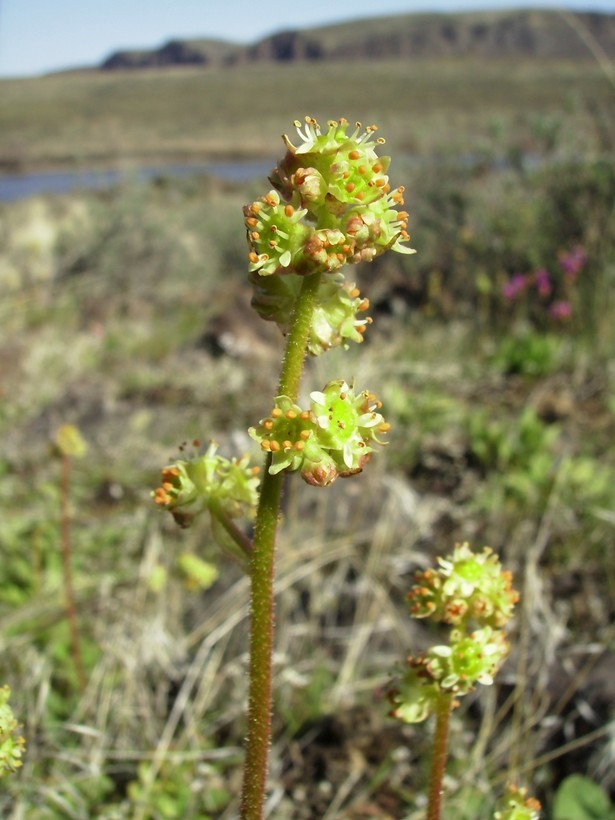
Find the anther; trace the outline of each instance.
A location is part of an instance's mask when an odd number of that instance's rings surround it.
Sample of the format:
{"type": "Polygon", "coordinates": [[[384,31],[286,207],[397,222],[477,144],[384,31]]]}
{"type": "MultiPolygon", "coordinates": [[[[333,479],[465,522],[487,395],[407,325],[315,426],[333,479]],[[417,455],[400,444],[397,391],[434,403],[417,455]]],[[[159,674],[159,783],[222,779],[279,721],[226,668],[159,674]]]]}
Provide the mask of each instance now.
{"type": "Polygon", "coordinates": [[[283,411],[278,407],[274,407],[271,413],[272,418],[276,419],[280,418],[283,414],[283,411]]]}
{"type": "Polygon", "coordinates": [[[273,440],[269,442],[269,448],[271,452],[278,452],[281,448],[280,444],[277,440],[273,440]]]}
{"type": "Polygon", "coordinates": [[[286,412],[285,417],[289,420],[293,420],[297,418],[297,412],[291,409],[290,409],[286,412]]]}

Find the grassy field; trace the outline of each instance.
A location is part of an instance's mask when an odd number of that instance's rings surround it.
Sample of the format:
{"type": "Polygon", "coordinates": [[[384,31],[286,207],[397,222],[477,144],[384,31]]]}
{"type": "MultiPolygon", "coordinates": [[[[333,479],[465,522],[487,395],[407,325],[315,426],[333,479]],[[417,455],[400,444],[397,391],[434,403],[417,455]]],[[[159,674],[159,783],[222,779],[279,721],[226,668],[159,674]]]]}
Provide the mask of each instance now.
{"type": "Polygon", "coordinates": [[[205,71],[190,69],[125,73],[68,73],[39,78],[0,81],[0,168],[11,169],[175,160],[243,156],[270,156],[282,129],[307,113],[323,121],[342,114],[351,120],[377,122],[387,136],[392,151],[428,156],[451,150],[465,154],[495,143],[518,143],[524,151],[542,150],[545,135],[555,127],[554,121],[584,148],[596,144],[597,112],[606,125],[614,109],[613,90],[600,68],[593,64],[530,63],[491,63],[487,71],[482,63],[380,61],[369,64],[349,63],[266,65],[205,71]]]}
{"type": "MultiPolygon", "coordinates": [[[[390,676],[408,653],[433,641],[434,633],[408,618],[405,596],[415,572],[462,540],[496,548],[523,595],[511,636],[514,649],[497,684],[465,699],[453,722],[446,818],[487,820],[506,780],[525,784],[546,804],[548,818],[566,776],[583,774],[615,800],[612,724],[614,653],[615,401],[615,234],[612,93],[597,69],[566,66],[493,67],[424,64],[367,66],[257,67],[248,72],[72,75],[0,83],[0,135],[4,165],[40,166],[220,155],[278,155],[281,134],[303,112],[378,122],[392,152],[440,155],[437,164],[393,159],[392,182],[406,185],[416,257],[378,260],[355,271],[374,320],[364,345],[307,362],[304,393],[341,374],[378,393],[392,427],[391,443],[360,476],[322,491],[289,480],[279,541],[275,719],[271,777],[274,818],[422,818],[430,726],[402,727],[386,717],[390,676]],[[546,160],[528,167],[528,151],[546,160]],[[481,162],[459,161],[470,150],[481,162]]],[[[237,817],[244,719],[248,584],[239,569],[219,556],[205,522],[183,533],[153,507],[150,492],[181,440],[214,438],[228,456],[254,447],[244,431],[270,409],[280,348],[280,334],[251,313],[242,209],[267,183],[227,187],[206,178],[175,181],[162,178],[147,185],[127,184],[106,192],[35,198],[0,207],[0,681],[9,683],[28,747],[21,772],[2,783],[0,814],[7,819],[237,817]],[[51,439],[64,423],[77,424],[90,449],[72,468],[71,508],[76,605],[82,636],[86,684],[82,692],[71,656],[62,587],[59,462],[49,456],[51,439]],[[210,587],[189,571],[186,553],[213,563],[220,575],[210,587]]]]}

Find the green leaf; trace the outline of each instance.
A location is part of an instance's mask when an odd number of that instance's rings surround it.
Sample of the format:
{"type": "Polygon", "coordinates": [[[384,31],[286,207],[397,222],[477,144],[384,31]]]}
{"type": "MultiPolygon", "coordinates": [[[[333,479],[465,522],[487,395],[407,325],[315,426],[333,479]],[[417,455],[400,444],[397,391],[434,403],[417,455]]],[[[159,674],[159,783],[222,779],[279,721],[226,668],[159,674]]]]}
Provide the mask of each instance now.
{"type": "Polygon", "coordinates": [[[615,811],[608,797],[601,787],[588,778],[580,775],[571,775],[562,782],[555,795],[553,807],[553,820],[613,820],[615,816],[615,811]]]}

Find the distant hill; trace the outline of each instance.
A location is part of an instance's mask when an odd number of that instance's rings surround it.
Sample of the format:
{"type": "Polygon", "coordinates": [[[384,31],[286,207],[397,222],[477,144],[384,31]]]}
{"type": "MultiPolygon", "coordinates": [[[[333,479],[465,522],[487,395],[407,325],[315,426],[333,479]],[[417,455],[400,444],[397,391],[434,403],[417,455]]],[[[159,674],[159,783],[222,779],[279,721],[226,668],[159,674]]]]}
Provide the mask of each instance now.
{"type": "Polygon", "coordinates": [[[153,50],[125,50],[114,52],[99,67],[104,70],[153,68],[192,65],[207,67],[232,65],[249,62],[266,61],[366,60],[387,58],[420,59],[439,57],[463,57],[485,59],[518,58],[588,60],[599,54],[615,60],[615,14],[589,13],[573,14],[539,9],[447,14],[413,14],[356,21],[318,28],[281,31],[248,46],[211,39],[173,40],[153,50]]]}

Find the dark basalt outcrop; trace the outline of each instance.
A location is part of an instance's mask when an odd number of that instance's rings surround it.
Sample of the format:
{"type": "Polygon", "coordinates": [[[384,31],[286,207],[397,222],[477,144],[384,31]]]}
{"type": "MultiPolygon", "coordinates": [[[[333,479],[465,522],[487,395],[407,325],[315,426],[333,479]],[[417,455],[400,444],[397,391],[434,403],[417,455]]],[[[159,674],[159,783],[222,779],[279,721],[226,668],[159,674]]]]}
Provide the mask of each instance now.
{"type": "Polygon", "coordinates": [[[577,60],[615,57],[615,15],[598,13],[573,13],[548,10],[492,11],[454,14],[415,14],[355,21],[318,28],[277,32],[248,46],[211,39],[171,40],[157,49],[116,51],[99,66],[104,70],[153,68],[180,66],[222,66],[250,62],[296,62],[327,60],[424,59],[440,57],[456,57],[486,59],[556,59],[577,60]]]}

